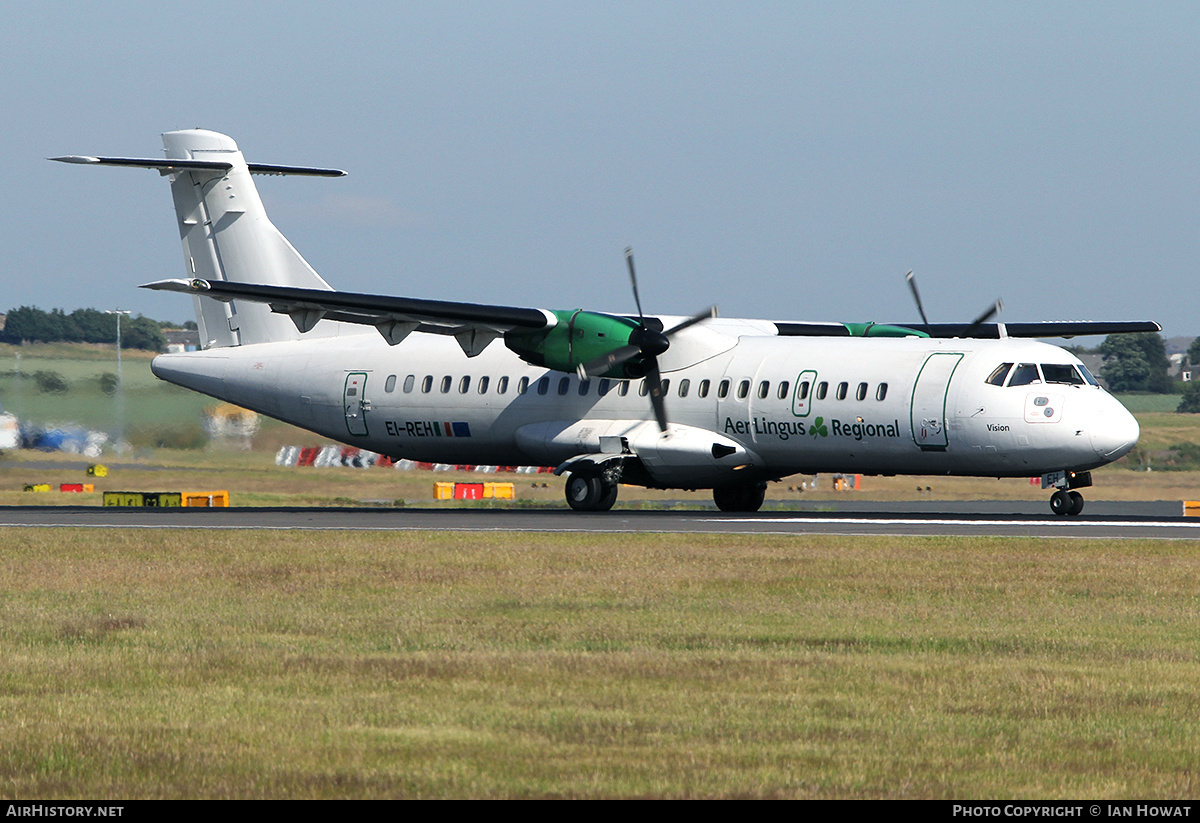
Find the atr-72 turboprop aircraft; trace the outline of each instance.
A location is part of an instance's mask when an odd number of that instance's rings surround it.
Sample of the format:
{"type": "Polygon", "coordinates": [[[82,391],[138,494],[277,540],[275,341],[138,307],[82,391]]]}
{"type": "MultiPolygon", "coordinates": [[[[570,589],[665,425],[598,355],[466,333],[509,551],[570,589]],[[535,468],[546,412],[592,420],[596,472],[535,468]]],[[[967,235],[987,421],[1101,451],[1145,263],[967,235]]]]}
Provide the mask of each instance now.
{"type": "Polygon", "coordinates": [[[76,156],[52,158],[66,162],[156,169],[170,178],[188,277],[144,286],[193,294],[203,351],[157,356],[151,368],[158,377],[350,444],[398,458],[447,463],[552,465],[567,475],[566,498],[575,510],[610,509],[620,482],[659,488],[712,489],[715,502],[724,511],[757,511],[768,482],[799,472],[1027,477],[1041,475],[1055,514],[1079,514],[1091,471],[1130,452],[1139,437],[1139,425],[1072,354],[1027,338],[1160,330],[1153,322],[987,323],[994,309],[970,324],[929,324],[910,279],[923,322],[912,326],[716,318],[713,309],[690,318],[643,316],[630,252],[626,252],[638,316],[445,302],[335,291],[311,268],[267,218],[251,174],[344,175],[338,170],[247,163],[232,138],[206,130],[164,133],[165,159],[76,156]]]}

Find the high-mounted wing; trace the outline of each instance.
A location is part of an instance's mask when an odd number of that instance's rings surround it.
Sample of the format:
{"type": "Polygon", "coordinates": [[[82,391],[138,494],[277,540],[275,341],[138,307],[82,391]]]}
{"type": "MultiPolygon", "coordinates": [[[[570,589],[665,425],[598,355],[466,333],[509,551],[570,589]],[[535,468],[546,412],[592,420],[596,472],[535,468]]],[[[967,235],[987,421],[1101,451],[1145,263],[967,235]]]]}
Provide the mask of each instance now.
{"type": "Polygon", "coordinates": [[[944,323],[922,324],[920,328],[900,324],[775,322],[779,336],[830,337],[864,336],[913,336],[941,338],[959,338],[998,339],[1003,337],[1024,338],[1067,338],[1082,336],[1153,332],[1161,332],[1161,326],[1153,321],[1046,321],[1017,323],[944,323]]]}
{"type": "Polygon", "coordinates": [[[396,345],[414,331],[455,336],[468,356],[476,356],[494,339],[511,331],[536,332],[551,329],[559,323],[554,313],[537,309],[463,303],[222,281],[172,279],[145,284],[141,288],[174,291],[210,297],[221,301],[242,300],[268,304],[273,312],[288,315],[302,333],[311,330],[321,319],[374,326],[389,344],[396,345]]]}

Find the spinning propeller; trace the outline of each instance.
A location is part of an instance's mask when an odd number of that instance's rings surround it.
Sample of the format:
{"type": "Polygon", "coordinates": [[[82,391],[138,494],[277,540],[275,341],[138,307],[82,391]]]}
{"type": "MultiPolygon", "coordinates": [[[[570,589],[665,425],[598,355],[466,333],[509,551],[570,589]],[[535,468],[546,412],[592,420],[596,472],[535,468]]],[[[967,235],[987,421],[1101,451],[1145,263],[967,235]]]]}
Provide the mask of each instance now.
{"type": "Polygon", "coordinates": [[[640,371],[643,371],[655,416],[661,430],[665,433],[667,429],[667,422],[658,357],[670,348],[670,338],[681,330],[718,315],[715,305],[685,320],[664,332],[649,328],[646,324],[640,300],[632,248],[626,248],[625,255],[634,297],[638,312],[638,326],[629,337],[629,343],[611,351],[587,363],[580,364],[577,371],[581,379],[604,373],[617,366],[640,357],[640,371]]]}
{"type": "MultiPolygon", "coordinates": [[[[979,327],[1001,311],[1003,307],[1003,301],[998,299],[993,305],[988,308],[963,329],[961,333],[955,336],[970,338],[979,327]]],[[[928,335],[933,336],[932,328],[925,313],[912,270],[906,273],[905,278],[915,301],[928,335]]]]}

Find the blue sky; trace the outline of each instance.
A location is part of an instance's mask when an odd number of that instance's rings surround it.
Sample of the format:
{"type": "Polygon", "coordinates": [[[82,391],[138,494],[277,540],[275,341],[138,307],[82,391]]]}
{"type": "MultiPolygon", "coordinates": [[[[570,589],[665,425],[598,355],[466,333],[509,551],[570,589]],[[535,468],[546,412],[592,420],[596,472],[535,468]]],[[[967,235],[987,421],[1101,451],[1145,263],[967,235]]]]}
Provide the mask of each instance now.
{"type": "Polygon", "coordinates": [[[1200,335],[1192,282],[1200,270],[1198,184],[1200,180],[1200,5],[1193,3],[837,3],[363,3],[208,3],[178,12],[161,3],[49,3],[7,7],[0,31],[6,196],[0,204],[3,306],[129,308],[159,318],[191,318],[189,299],[135,289],[138,283],[184,274],[167,184],[153,172],[68,166],[44,161],[60,154],[161,156],[161,131],[197,126],[230,133],[252,161],[343,167],[351,175],[340,180],[257,178],[272,220],[333,286],[348,290],[541,307],[633,311],[621,250],[634,246],[646,311],[684,315],[716,302],[725,316],[885,322],[917,320],[902,274],[915,269],[931,321],[969,320],[998,296],[1007,304],[1001,320],[1154,319],[1171,335],[1200,335]]]}

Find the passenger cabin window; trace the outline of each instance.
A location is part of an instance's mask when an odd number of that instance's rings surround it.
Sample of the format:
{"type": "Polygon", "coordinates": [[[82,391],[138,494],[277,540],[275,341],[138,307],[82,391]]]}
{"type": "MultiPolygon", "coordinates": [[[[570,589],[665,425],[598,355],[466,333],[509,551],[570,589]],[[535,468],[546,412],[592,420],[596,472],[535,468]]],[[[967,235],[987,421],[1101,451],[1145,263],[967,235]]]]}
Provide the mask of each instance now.
{"type": "Polygon", "coordinates": [[[433,383],[433,377],[430,375],[428,375],[423,378],[422,385],[422,392],[427,393],[431,392],[433,383]]]}
{"type": "Polygon", "coordinates": [[[586,396],[588,393],[590,388],[591,382],[590,380],[581,380],[579,384],[578,391],[579,396],[586,396]]]}
{"type": "Polygon", "coordinates": [[[598,395],[602,397],[606,396],[612,388],[612,381],[607,378],[602,378],[598,384],[598,395]]]}
{"type": "Polygon", "coordinates": [[[628,395],[629,390],[630,386],[630,381],[625,380],[620,383],[618,390],[618,394],[620,397],[624,397],[628,395]]]}
{"type": "Polygon", "coordinates": [[[570,381],[570,377],[564,377],[559,380],[558,391],[558,395],[565,395],[569,392],[570,381]]]}
{"type": "Polygon", "coordinates": [[[508,386],[509,380],[508,376],[502,376],[497,380],[496,393],[501,395],[506,394],[508,386]]]}
{"type": "Polygon", "coordinates": [[[468,393],[470,385],[471,379],[468,375],[461,378],[459,385],[459,391],[462,395],[468,393]]]}
{"type": "Polygon", "coordinates": [[[550,376],[543,376],[538,380],[537,387],[537,393],[540,395],[545,395],[549,392],[550,376]]]}
{"type": "Polygon", "coordinates": [[[860,401],[864,400],[867,394],[868,387],[867,383],[863,382],[863,383],[858,384],[856,391],[856,399],[860,401]]]}
{"type": "Polygon", "coordinates": [[[644,378],[639,383],[638,392],[639,396],[643,397],[647,396],[648,392],[648,385],[644,378]]]}
{"type": "Polygon", "coordinates": [[[1012,367],[1013,363],[1003,363],[994,370],[985,381],[988,385],[1003,386],[1009,371],[1012,367]]]}
{"type": "Polygon", "coordinates": [[[1008,385],[1011,386],[1017,386],[1028,385],[1040,382],[1041,380],[1036,364],[1019,364],[1013,372],[1008,385]]]}
{"type": "Polygon", "coordinates": [[[778,399],[785,400],[788,398],[789,381],[783,381],[778,385],[777,395],[778,399]]]}
{"type": "Polygon", "coordinates": [[[881,383],[877,388],[875,396],[877,401],[882,401],[886,398],[888,387],[888,383],[881,383]]]}
{"type": "Polygon", "coordinates": [[[697,395],[702,398],[706,398],[708,396],[710,388],[710,382],[708,379],[704,379],[698,384],[697,395]]]}
{"type": "Polygon", "coordinates": [[[810,382],[806,380],[800,383],[797,390],[798,399],[803,400],[807,400],[810,387],[810,382]]]}
{"type": "Polygon", "coordinates": [[[385,383],[385,393],[391,393],[394,391],[397,379],[397,375],[390,375],[387,379],[385,383]]]}
{"type": "Polygon", "coordinates": [[[410,393],[413,391],[415,383],[415,375],[409,374],[411,375],[406,376],[403,386],[403,391],[406,393],[410,393]]]}
{"type": "Polygon", "coordinates": [[[449,376],[444,376],[441,381],[440,388],[441,393],[449,393],[452,383],[452,378],[449,376]]]}
{"type": "Polygon", "coordinates": [[[836,399],[840,401],[846,398],[848,390],[848,382],[842,382],[838,384],[836,391],[836,399]]]}
{"type": "Polygon", "coordinates": [[[738,386],[737,393],[737,397],[739,400],[744,399],[748,396],[750,385],[750,380],[741,380],[738,386]]]}
{"type": "Polygon", "coordinates": [[[530,378],[528,377],[521,377],[518,383],[517,392],[519,395],[523,395],[527,393],[529,388],[530,378]]]}
{"type": "Polygon", "coordinates": [[[765,399],[769,394],[770,385],[769,381],[761,381],[758,390],[758,397],[761,399],[765,399]]]}
{"type": "Polygon", "coordinates": [[[684,398],[688,396],[690,385],[690,380],[686,379],[681,379],[679,386],[679,397],[684,398]]]}
{"type": "Polygon", "coordinates": [[[721,381],[718,387],[717,395],[719,399],[724,399],[728,394],[730,386],[730,381],[726,379],[721,381]]]}
{"type": "Polygon", "coordinates": [[[660,388],[662,397],[668,396],[670,385],[670,379],[662,379],[660,388]]]}
{"type": "Polygon", "coordinates": [[[1057,383],[1073,385],[1082,385],[1084,381],[1072,364],[1041,364],[1041,369],[1046,383],[1057,383]]]}
{"type": "Polygon", "coordinates": [[[487,391],[489,385],[490,379],[488,376],[481,376],[478,382],[478,394],[485,394],[487,391]]]}

